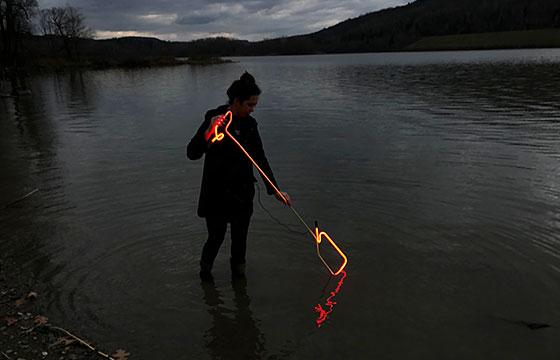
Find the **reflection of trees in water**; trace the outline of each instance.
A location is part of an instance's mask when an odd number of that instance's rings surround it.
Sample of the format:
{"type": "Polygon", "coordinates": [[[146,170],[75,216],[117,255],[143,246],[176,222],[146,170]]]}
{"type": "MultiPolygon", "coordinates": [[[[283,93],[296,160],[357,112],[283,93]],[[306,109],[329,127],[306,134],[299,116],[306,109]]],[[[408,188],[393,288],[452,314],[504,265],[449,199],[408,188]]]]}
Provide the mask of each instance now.
{"type": "Polygon", "coordinates": [[[0,135],[0,148],[2,155],[0,159],[0,165],[4,171],[1,180],[2,189],[8,189],[7,191],[12,197],[18,194],[22,195],[35,188],[41,188],[41,181],[36,174],[56,168],[55,149],[57,138],[53,123],[46,109],[45,100],[41,90],[40,82],[21,74],[13,75],[17,78],[12,79],[13,87],[26,88],[25,92],[19,91],[12,96],[1,100],[0,112],[6,121],[2,121],[0,135]]]}
{"type": "Polygon", "coordinates": [[[8,97],[10,96],[15,97],[21,95],[26,95],[30,93],[29,88],[29,74],[24,71],[0,71],[0,92],[2,95],[2,97],[8,97]]]}
{"type": "MultiPolygon", "coordinates": [[[[19,131],[21,141],[37,154],[53,154],[57,138],[55,127],[46,108],[45,100],[43,96],[39,81],[28,80],[30,84],[29,89],[29,94],[22,95],[13,97],[14,110],[13,115],[19,131]]],[[[54,156],[48,156],[49,159],[54,156]]]]}
{"type": "Polygon", "coordinates": [[[50,235],[56,233],[55,223],[44,216],[45,209],[49,207],[50,189],[60,187],[62,179],[57,161],[55,148],[57,137],[50,117],[45,109],[45,100],[41,92],[40,83],[32,78],[28,78],[20,74],[13,81],[12,87],[20,89],[11,97],[1,100],[0,112],[3,119],[0,132],[0,167],[3,171],[0,177],[0,195],[3,203],[8,203],[36,188],[40,189],[37,193],[16,204],[0,211],[0,253],[14,259],[19,272],[31,268],[34,274],[41,275],[45,269],[53,268],[50,254],[46,254],[42,249],[48,241],[50,235]]]}
{"type": "MultiPolygon", "coordinates": [[[[77,70],[60,74],[56,74],[53,78],[54,92],[58,101],[66,106],[70,112],[74,114],[89,115],[95,108],[95,102],[97,95],[97,89],[91,73],[77,70]]],[[[87,119],[90,120],[94,118],[90,117],[87,119]]]]}
{"type": "MultiPolygon", "coordinates": [[[[0,169],[0,198],[2,203],[6,203],[27,193],[33,189],[39,188],[37,193],[0,213],[0,254],[13,258],[18,271],[32,274],[35,285],[32,289],[43,294],[43,298],[49,309],[60,318],[71,320],[83,317],[91,321],[91,316],[86,313],[76,315],[73,300],[74,295],[80,291],[76,273],[69,272],[74,258],[68,255],[66,244],[88,240],[89,232],[85,232],[80,224],[73,221],[73,200],[68,194],[69,183],[64,155],[67,150],[63,147],[64,125],[61,120],[65,115],[68,104],[65,97],[58,108],[52,87],[54,75],[30,77],[24,80],[29,92],[0,100],[0,169]],[[70,316],[65,316],[67,309],[70,316]]],[[[76,80],[78,88],[72,91],[79,93],[79,80],[76,80]]],[[[69,81],[67,77],[61,76],[62,81],[69,81]]]]}
{"type": "Polygon", "coordinates": [[[232,280],[231,284],[234,291],[234,298],[235,310],[229,309],[223,306],[223,301],[220,293],[213,283],[206,282],[202,282],[202,287],[204,291],[204,300],[208,308],[208,313],[213,317],[212,327],[205,332],[206,344],[208,351],[212,358],[219,359],[258,359],[264,357],[265,351],[264,345],[265,341],[264,336],[261,332],[252,316],[250,308],[250,299],[247,293],[247,284],[246,279],[242,278],[232,280]]]}
{"type": "Polygon", "coordinates": [[[43,168],[51,168],[55,166],[53,162],[58,152],[57,148],[61,122],[69,112],[71,119],[79,118],[83,122],[89,122],[93,117],[89,116],[95,108],[96,89],[93,81],[85,76],[83,72],[75,71],[74,72],[50,75],[46,78],[41,76],[31,77],[21,74],[13,74],[9,81],[12,83],[11,87],[18,90],[11,97],[2,99],[1,113],[7,115],[7,120],[15,123],[19,132],[19,136],[17,140],[5,138],[7,135],[0,137],[1,142],[12,142],[16,141],[25,154],[19,154],[28,158],[31,153],[34,159],[40,159],[45,162],[43,168]],[[48,88],[51,83],[52,88],[48,88]]]}

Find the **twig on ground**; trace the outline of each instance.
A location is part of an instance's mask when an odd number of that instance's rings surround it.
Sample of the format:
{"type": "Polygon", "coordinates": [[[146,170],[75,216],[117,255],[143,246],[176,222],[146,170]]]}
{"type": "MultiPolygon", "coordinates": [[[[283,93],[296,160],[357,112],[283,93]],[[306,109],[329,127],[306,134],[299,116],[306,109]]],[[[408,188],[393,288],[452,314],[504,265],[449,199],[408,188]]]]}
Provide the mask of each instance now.
{"type": "Polygon", "coordinates": [[[0,352],[6,359],[11,360],[12,360],[12,358],[8,356],[8,355],[3,352],[0,352]]]}
{"type": "Polygon", "coordinates": [[[56,326],[48,325],[49,328],[57,330],[63,332],[69,336],[73,338],[83,345],[87,347],[89,349],[95,352],[99,355],[107,359],[111,360],[115,360],[115,359],[108,355],[96,349],[88,343],[64,329],[56,326]]]}
{"type": "Polygon", "coordinates": [[[25,199],[39,191],[39,189],[34,189],[34,190],[25,195],[24,196],[17,199],[8,204],[3,207],[4,209],[9,207],[25,199]]]}

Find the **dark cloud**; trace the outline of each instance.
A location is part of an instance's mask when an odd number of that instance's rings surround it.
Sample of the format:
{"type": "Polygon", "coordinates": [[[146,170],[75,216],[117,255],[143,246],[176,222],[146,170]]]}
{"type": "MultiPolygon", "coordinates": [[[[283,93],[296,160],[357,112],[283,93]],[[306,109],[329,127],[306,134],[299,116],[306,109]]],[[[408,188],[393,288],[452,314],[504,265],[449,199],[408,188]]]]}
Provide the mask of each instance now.
{"type": "Polygon", "coordinates": [[[213,22],[218,19],[219,19],[219,16],[203,15],[189,15],[178,19],[175,24],[184,25],[200,25],[209,24],[213,22]]]}
{"type": "Polygon", "coordinates": [[[71,0],[38,0],[41,8],[70,4],[80,9],[84,14],[88,24],[101,37],[132,35],[155,36],[163,39],[186,40],[219,35],[251,40],[309,33],[335,24],[348,18],[384,8],[405,4],[407,0],[248,0],[241,1],[225,0],[193,0],[189,1],[169,0],[71,0]]]}

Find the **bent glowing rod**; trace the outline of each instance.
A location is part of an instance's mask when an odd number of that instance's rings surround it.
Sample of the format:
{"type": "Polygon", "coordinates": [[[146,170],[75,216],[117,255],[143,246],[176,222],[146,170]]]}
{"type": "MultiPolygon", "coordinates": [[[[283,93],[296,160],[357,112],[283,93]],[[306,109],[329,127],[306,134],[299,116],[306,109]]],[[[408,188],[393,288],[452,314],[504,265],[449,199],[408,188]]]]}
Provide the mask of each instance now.
{"type": "Polygon", "coordinates": [[[347,264],[347,257],[327,233],[319,230],[317,223],[315,225],[315,231],[312,231],[310,227],[302,218],[295,208],[289,204],[287,199],[256,162],[237,140],[228,131],[232,121],[232,112],[228,111],[218,119],[212,131],[208,133],[206,140],[211,140],[212,143],[223,140],[225,135],[224,133],[234,142],[247,157],[267,182],[272,186],[276,193],[293,212],[314,238],[316,243],[317,255],[333,276],[340,274],[343,271],[347,264]],[[321,255],[319,244],[322,242],[322,238],[325,238],[328,242],[341,257],[342,259],[342,263],[336,271],[332,269],[321,255]],[[219,131],[219,127],[227,120],[223,133],[219,131]]]}

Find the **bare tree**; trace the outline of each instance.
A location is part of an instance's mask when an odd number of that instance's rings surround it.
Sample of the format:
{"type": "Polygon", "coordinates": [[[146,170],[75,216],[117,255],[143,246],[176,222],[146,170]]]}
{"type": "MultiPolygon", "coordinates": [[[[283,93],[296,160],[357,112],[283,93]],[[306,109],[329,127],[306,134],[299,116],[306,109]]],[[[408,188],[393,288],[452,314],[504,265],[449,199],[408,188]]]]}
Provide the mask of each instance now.
{"type": "Polygon", "coordinates": [[[56,8],[52,8],[50,9],[44,9],[40,10],[39,19],[39,26],[42,34],[45,35],[54,35],[55,33],[54,22],[52,19],[55,15],[53,10],[56,8]]]}
{"type": "Polygon", "coordinates": [[[54,7],[47,9],[41,10],[39,24],[44,35],[55,35],[62,38],[65,50],[68,56],[78,55],[78,40],[81,38],[93,38],[93,32],[90,28],[86,26],[84,17],[77,8],[69,6],[64,7],[54,7]]]}
{"type": "Polygon", "coordinates": [[[0,0],[0,30],[1,52],[1,63],[7,66],[14,65],[20,48],[21,38],[23,34],[31,33],[31,19],[35,14],[37,7],[37,0],[0,0]]]}

